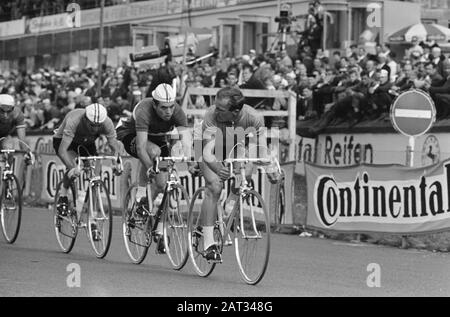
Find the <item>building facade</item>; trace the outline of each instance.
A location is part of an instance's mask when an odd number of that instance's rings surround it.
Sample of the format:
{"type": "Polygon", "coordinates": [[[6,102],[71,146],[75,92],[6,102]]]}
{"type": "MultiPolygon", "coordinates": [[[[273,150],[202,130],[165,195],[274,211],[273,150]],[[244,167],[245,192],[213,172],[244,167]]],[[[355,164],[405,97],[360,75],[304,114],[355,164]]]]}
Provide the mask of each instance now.
{"type": "MultiPolygon", "coordinates": [[[[303,31],[309,0],[280,1],[268,0],[150,0],[108,7],[104,11],[104,63],[115,66],[129,61],[129,54],[139,52],[150,46],[162,47],[166,37],[182,33],[188,27],[210,29],[213,36],[212,44],[218,48],[221,56],[237,56],[248,53],[253,48],[260,54],[271,48],[279,37],[278,24],[274,18],[279,15],[280,2],[291,2],[294,15],[298,17],[291,27],[292,31],[303,31]]],[[[12,68],[26,70],[42,67],[53,67],[60,68],[65,66],[96,67],[98,62],[100,8],[89,10],[0,23],[0,59],[2,69],[12,68]]],[[[379,0],[375,1],[358,0],[326,0],[321,3],[326,13],[322,43],[325,49],[343,49],[354,43],[361,43],[361,35],[369,30],[380,43],[390,34],[407,25],[420,21],[421,3],[379,0]]],[[[288,44],[294,44],[298,38],[288,36],[288,44]]]]}

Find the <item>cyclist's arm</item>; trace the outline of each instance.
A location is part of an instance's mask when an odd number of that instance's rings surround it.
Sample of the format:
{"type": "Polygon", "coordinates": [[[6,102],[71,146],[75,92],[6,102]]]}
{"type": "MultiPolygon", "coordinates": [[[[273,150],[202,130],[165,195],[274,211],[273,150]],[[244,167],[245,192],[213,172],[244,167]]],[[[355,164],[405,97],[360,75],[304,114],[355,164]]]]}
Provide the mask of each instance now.
{"type": "Polygon", "coordinates": [[[68,169],[72,169],[76,167],[75,163],[72,159],[68,151],[68,149],[73,140],[74,139],[67,136],[63,136],[58,152],[58,155],[68,169]]]}
{"type": "Polygon", "coordinates": [[[26,141],[26,135],[25,126],[21,126],[23,127],[19,127],[16,129],[18,138],[21,142],[18,143],[20,143],[20,147],[22,151],[28,151],[26,144],[28,144],[26,141]]]}
{"type": "Polygon", "coordinates": [[[121,152],[121,148],[119,142],[118,143],[117,139],[108,139],[108,142],[112,149],[114,153],[112,154],[115,156],[119,155],[121,152]]]}
{"type": "MultiPolygon", "coordinates": [[[[183,154],[185,157],[192,158],[192,154],[193,142],[192,133],[189,127],[187,117],[185,113],[181,108],[182,107],[177,106],[177,110],[175,111],[174,116],[175,125],[177,128],[180,142],[183,150],[183,154]]],[[[188,166],[190,167],[194,165],[192,162],[188,162],[188,166]]]]}
{"type": "Polygon", "coordinates": [[[17,135],[20,141],[23,141],[21,142],[20,143],[19,141],[21,150],[26,151],[28,150],[26,145],[28,144],[26,141],[26,133],[25,129],[26,129],[25,119],[23,114],[20,110],[20,112],[18,112],[16,118],[15,117],[16,125],[16,129],[17,135]]]}
{"type": "Polygon", "coordinates": [[[112,120],[108,118],[105,125],[106,127],[105,133],[108,143],[111,147],[113,149],[114,153],[115,156],[120,154],[121,150],[120,144],[117,140],[117,134],[113,124],[112,120]]]}
{"type": "Polygon", "coordinates": [[[57,154],[62,161],[68,169],[72,169],[76,167],[75,161],[73,159],[68,150],[72,142],[75,137],[75,132],[78,125],[77,121],[73,120],[72,121],[70,117],[67,121],[63,134],[60,146],[57,154]]]}

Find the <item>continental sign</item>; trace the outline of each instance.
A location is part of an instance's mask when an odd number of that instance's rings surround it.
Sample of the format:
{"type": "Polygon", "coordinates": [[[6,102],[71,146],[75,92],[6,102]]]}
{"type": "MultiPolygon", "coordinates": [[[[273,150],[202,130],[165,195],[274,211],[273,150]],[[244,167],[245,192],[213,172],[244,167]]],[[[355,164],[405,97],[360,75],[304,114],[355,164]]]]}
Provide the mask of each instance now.
{"type": "Polygon", "coordinates": [[[443,231],[450,229],[450,160],[424,168],[412,169],[397,165],[382,166],[370,165],[365,165],[343,168],[330,168],[307,165],[306,170],[308,193],[308,203],[307,226],[316,228],[347,232],[378,232],[408,234],[443,231]]]}

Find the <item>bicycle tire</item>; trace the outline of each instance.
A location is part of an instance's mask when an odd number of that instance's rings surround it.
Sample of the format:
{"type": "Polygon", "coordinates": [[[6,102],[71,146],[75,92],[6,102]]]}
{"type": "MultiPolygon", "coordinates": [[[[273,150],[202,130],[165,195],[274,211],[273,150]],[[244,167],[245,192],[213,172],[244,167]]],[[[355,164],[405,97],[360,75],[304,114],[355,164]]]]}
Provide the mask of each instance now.
{"type": "Polygon", "coordinates": [[[278,201],[277,211],[275,214],[275,223],[278,224],[283,224],[284,222],[285,215],[286,209],[285,210],[286,202],[286,197],[285,188],[282,184],[282,186],[280,186],[278,201]]]}
{"type": "Polygon", "coordinates": [[[246,192],[241,200],[243,205],[239,206],[243,214],[243,231],[239,211],[236,215],[234,221],[235,245],[236,257],[241,275],[244,281],[250,285],[255,285],[259,283],[264,276],[268,266],[270,251],[270,215],[263,199],[259,193],[253,190],[246,192]],[[262,251],[260,256],[256,255],[256,251],[249,255],[247,244],[254,245],[262,239],[265,239],[261,246],[262,251]],[[254,200],[259,201],[259,204],[255,204],[254,200]],[[255,232],[254,226],[258,232],[255,232]],[[248,206],[243,204],[248,203],[248,206]]]}
{"type": "Polygon", "coordinates": [[[63,185],[63,180],[58,184],[56,192],[53,206],[55,234],[56,234],[57,241],[62,251],[67,254],[71,252],[74,246],[78,233],[78,218],[76,210],[75,211],[76,193],[75,188],[72,182],[69,189],[72,195],[68,194],[68,198],[72,198],[72,201],[69,201],[69,209],[67,217],[66,219],[59,215],[57,209],[57,205],[60,195],[61,186],[63,185]],[[64,230],[64,232],[61,232],[61,221],[68,220],[70,221],[65,221],[70,225],[70,229],[64,230]]]}
{"type": "Polygon", "coordinates": [[[133,263],[138,265],[142,263],[145,259],[152,241],[150,231],[147,229],[152,227],[148,224],[149,218],[145,219],[142,223],[143,228],[146,228],[146,231],[136,229],[140,231],[147,235],[146,241],[138,242],[133,242],[131,236],[132,236],[132,232],[136,227],[136,223],[133,217],[133,212],[135,215],[135,210],[137,206],[136,202],[133,198],[133,191],[137,190],[138,184],[133,184],[129,189],[125,197],[122,216],[122,231],[126,250],[130,259],[133,263]],[[134,248],[138,253],[136,256],[133,252],[134,248]]]}
{"type": "Polygon", "coordinates": [[[173,269],[179,271],[185,266],[189,258],[188,243],[188,213],[190,205],[189,202],[189,196],[186,189],[182,185],[178,184],[169,192],[165,203],[164,210],[165,213],[163,230],[166,253],[172,265],[173,269]],[[174,201],[171,195],[175,189],[177,191],[176,198],[177,205],[174,209],[171,205],[174,201]],[[182,202],[183,197],[186,202],[185,206],[182,202]]]}
{"type": "Polygon", "coordinates": [[[6,179],[7,180],[3,180],[2,193],[1,192],[0,203],[1,223],[2,231],[3,235],[8,244],[13,244],[16,240],[19,234],[21,224],[22,210],[22,192],[20,188],[20,183],[15,175],[8,175],[6,179]],[[14,183],[17,193],[17,199],[19,203],[15,202],[15,208],[10,211],[11,207],[5,206],[4,204],[7,199],[7,183],[9,182],[14,183]],[[15,223],[10,226],[6,214],[11,212],[17,215],[17,219],[15,223]]]}
{"type": "Polygon", "coordinates": [[[199,230],[199,222],[201,214],[201,210],[199,202],[196,203],[197,200],[204,199],[205,195],[206,187],[202,187],[197,190],[194,194],[191,200],[188,217],[188,235],[189,255],[195,271],[200,277],[208,277],[214,270],[216,266],[216,263],[206,261],[203,256],[202,252],[204,252],[202,234],[199,230]],[[203,193],[203,196],[200,195],[203,193]]]}
{"type": "MultiPolygon", "coordinates": [[[[105,258],[109,250],[111,243],[113,224],[113,214],[109,192],[104,182],[100,180],[95,180],[92,185],[92,205],[95,210],[90,210],[91,206],[88,207],[88,214],[87,229],[90,242],[97,258],[101,259],[105,258]],[[102,206],[106,218],[99,217],[98,214],[97,206],[102,206]],[[107,222],[106,226],[102,226],[101,228],[106,230],[94,230],[93,227],[98,228],[99,221],[107,222]],[[106,197],[105,201],[103,201],[101,193],[104,193],[106,197]],[[98,217],[92,218],[92,214],[97,214],[98,217]],[[98,242],[98,235],[100,231],[102,231],[100,235],[100,239],[98,242]]],[[[88,203],[90,200],[88,196],[88,203]]],[[[89,191],[87,195],[89,196],[89,191]]]]}

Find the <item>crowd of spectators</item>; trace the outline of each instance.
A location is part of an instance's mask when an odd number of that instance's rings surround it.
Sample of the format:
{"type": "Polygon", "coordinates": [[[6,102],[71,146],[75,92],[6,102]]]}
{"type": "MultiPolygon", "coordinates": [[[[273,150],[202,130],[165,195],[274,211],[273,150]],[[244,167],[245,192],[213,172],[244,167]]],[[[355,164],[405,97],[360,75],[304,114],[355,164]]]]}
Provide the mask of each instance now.
{"type": "MultiPolygon", "coordinates": [[[[8,93],[15,96],[26,117],[28,128],[32,130],[54,129],[67,112],[75,108],[84,107],[93,102],[100,102],[107,107],[110,116],[116,123],[122,117],[129,116],[138,102],[147,96],[161,82],[176,83],[178,100],[180,104],[188,87],[224,87],[229,86],[251,89],[291,91],[297,94],[297,121],[299,129],[307,122],[315,122],[305,133],[316,134],[331,124],[344,123],[350,127],[364,120],[381,120],[388,117],[389,108],[393,100],[399,93],[414,88],[421,89],[429,93],[435,102],[438,119],[445,118],[450,114],[450,61],[443,54],[438,44],[430,47],[422,43],[414,43],[402,60],[397,59],[388,44],[377,46],[375,54],[368,54],[363,47],[352,46],[347,55],[335,50],[329,58],[319,47],[314,53],[309,45],[304,45],[298,56],[290,57],[285,50],[278,55],[259,55],[253,50],[240,57],[211,58],[188,67],[170,62],[157,69],[140,69],[132,65],[115,68],[103,66],[101,96],[97,92],[98,71],[92,68],[80,69],[69,67],[59,71],[51,69],[41,69],[33,73],[4,72],[0,77],[0,93],[8,93]]],[[[287,110],[288,99],[267,99],[254,97],[246,100],[247,104],[260,110],[287,110]]],[[[190,106],[200,109],[207,108],[213,101],[203,95],[191,96],[190,106]]],[[[284,129],[288,126],[284,118],[271,118],[266,124],[284,129]]]]}
{"type": "Polygon", "coordinates": [[[60,71],[49,69],[41,69],[32,73],[4,72],[0,75],[0,93],[7,93],[15,97],[17,105],[21,108],[24,113],[28,130],[44,130],[53,131],[68,112],[76,108],[83,108],[95,101],[101,103],[107,107],[109,116],[117,123],[121,117],[130,116],[134,106],[146,95],[152,80],[151,72],[137,72],[134,68],[123,66],[125,67],[114,68],[105,66],[102,73],[101,95],[97,94],[98,89],[97,85],[98,71],[91,68],[81,69],[74,67],[66,68],[60,71]]]}

